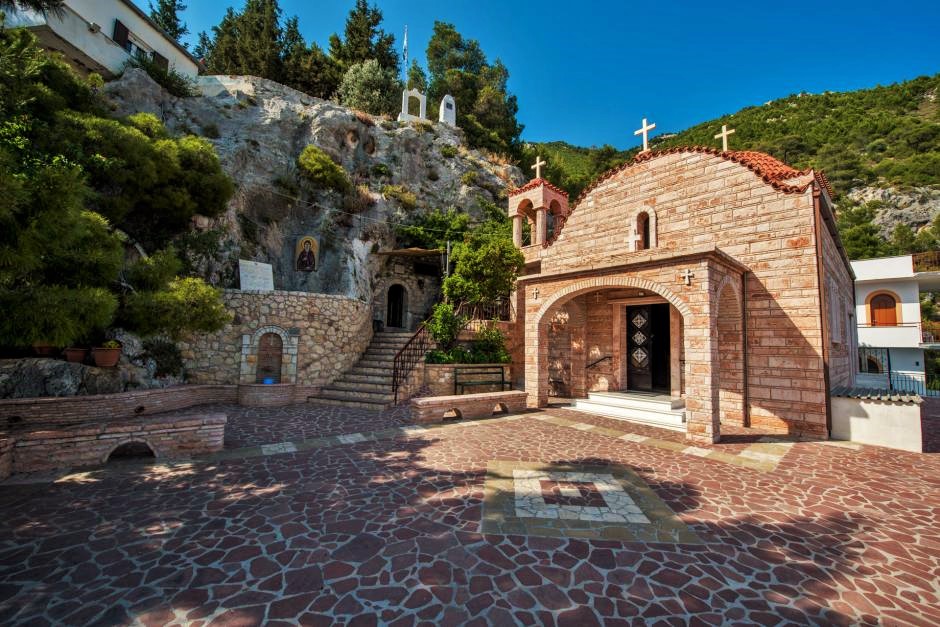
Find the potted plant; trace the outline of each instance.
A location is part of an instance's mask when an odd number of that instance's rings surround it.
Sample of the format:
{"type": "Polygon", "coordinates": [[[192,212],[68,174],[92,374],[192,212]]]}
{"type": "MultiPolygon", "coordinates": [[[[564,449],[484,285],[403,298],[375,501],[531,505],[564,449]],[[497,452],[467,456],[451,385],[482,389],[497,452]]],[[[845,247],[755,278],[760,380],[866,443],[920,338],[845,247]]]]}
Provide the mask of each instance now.
{"type": "Polygon", "coordinates": [[[87,357],[90,349],[79,347],[70,347],[63,350],[63,353],[67,361],[73,363],[83,363],[87,357]]]}
{"type": "Polygon", "coordinates": [[[120,343],[114,340],[109,340],[103,343],[101,347],[92,348],[92,355],[94,362],[97,367],[112,367],[116,366],[119,360],[121,352],[121,347],[120,343]]]}
{"type": "Polygon", "coordinates": [[[38,341],[33,344],[33,349],[36,355],[40,357],[50,357],[54,356],[57,348],[53,345],[43,341],[38,341]]]}

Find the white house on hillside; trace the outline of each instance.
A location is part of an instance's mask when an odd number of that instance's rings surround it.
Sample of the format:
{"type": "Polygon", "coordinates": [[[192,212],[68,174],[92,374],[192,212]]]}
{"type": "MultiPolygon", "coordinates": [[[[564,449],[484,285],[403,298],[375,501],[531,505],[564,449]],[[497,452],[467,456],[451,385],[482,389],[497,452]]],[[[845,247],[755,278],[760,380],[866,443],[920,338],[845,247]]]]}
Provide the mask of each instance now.
{"type": "Polygon", "coordinates": [[[940,291],[940,253],[925,253],[850,262],[856,277],[855,287],[859,350],[859,373],[856,380],[859,386],[896,389],[924,394],[929,393],[926,385],[924,351],[940,349],[940,336],[935,337],[931,329],[924,329],[921,321],[920,296],[921,291],[940,291]]]}
{"type": "Polygon", "coordinates": [[[30,10],[16,11],[6,17],[7,27],[27,27],[34,33],[45,48],[61,52],[69,63],[83,73],[96,72],[108,79],[120,74],[131,56],[146,56],[166,68],[192,78],[198,74],[199,62],[181,45],[166,35],[139,7],[129,0],[65,0],[62,12],[44,14],[30,10]]]}

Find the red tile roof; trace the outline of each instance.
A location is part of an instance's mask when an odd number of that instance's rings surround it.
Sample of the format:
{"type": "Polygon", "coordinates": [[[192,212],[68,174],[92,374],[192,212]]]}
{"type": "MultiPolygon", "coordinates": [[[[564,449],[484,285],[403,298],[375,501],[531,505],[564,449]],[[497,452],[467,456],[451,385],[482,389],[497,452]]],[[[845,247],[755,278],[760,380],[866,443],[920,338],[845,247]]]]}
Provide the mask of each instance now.
{"type": "Polygon", "coordinates": [[[509,196],[516,195],[536,188],[542,185],[562,195],[566,198],[568,198],[568,192],[552,184],[548,181],[542,178],[536,178],[522,186],[514,189],[509,192],[509,196]]]}
{"type": "MultiPolygon", "coordinates": [[[[631,162],[627,162],[607,171],[592,182],[580,195],[575,203],[575,208],[594,189],[612,176],[637,164],[663,155],[681,153],[698,153],[711,154],[740,164],[753,172],[774,188],[785,193],[803,193],[813,180],[800,184],[792,184],[787,181],[812,173],[813,169],[798,170],[765,153],[754,151],[730,151],[724,152],[710,147],[692,146],[690,147],[676,147],[659,151],[649,151],[638,154],[631,162]]],[[[832,196],[831,186],[823,173],[814,171],[814,179],[832,196]]]]}

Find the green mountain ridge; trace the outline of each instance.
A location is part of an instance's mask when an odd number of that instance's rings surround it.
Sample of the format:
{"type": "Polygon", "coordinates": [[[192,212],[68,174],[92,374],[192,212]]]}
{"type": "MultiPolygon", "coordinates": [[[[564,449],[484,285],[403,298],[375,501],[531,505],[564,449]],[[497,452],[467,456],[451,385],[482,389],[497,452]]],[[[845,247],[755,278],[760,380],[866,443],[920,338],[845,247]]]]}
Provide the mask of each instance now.
{"type": "MultiPolygon", "coordinates": [[[[664,149],[684,145],[721,146],[714,137],[724,123],[736,131],[729,140],[732,150],[758,150],[769,154],[797,168],[813,167],[826,173],[838,200],[843,200],[850,190],[868,187],[909,189],[916,187],[940,185],[940,104],[937,99],[940,88],[940,73],[894,84],[849,92],[802,93],[792,95],[703,122],[677,133],[663,133],[650,139],[651,149],[664,149]]],[[[602,171],[634,158],[640,148],[619,152],[611,146],[585,148],[557,141],[525,144],[523,151],[526,163],[537,154],[548,160],[546,176],[569,191],[574,199],[602,171]]]]}

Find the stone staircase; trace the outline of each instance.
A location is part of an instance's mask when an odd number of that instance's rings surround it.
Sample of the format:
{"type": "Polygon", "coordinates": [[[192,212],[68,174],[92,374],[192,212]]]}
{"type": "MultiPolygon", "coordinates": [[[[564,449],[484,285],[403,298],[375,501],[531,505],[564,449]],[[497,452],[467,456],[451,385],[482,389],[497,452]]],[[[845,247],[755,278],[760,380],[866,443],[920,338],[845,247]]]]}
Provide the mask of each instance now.
{"type": "Polygon", "coordinates": [[[587,399],[575,399],[572,408],[578,410],[633,422],[679,431],[685,431],[685,401],[680,398],[674,398],[661,393],[632,392],[590,392],[587,399]]]}
{"type": "Polygon", "coordinates": [[[318,395],[309,397],[308,402],[320,404],[353,407],[377,411],[386,409],[394,403],[392,383],[395,356],[415,333],[407,331],[387,331],[375,333],[369,347],[354,366],[320,391],[318,395]]]}

